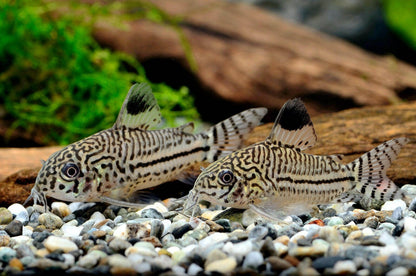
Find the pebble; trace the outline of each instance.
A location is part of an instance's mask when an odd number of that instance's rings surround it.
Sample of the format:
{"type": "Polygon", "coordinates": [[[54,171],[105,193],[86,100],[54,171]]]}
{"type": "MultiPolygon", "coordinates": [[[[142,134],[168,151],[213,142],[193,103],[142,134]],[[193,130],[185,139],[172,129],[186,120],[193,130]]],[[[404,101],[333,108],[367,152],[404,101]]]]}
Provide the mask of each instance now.
{"type": "Polygon", "coordinates": [[[259,266],[263,264],[264,260],[263,256],[260,252],[256,251],[251,251],[253,252],[250,252],[245,256],[244,261],[242,265],[243,268],[251,268],[256,270],[259,266]]]}
{"type": "Polygon", "coordinates": [[[21,221],[17,220],[12,220],[4,229],[11,237],[18,236],[22,235],[23,229],[23,224],[21,221]]]}
{"type": "Polygon", "coordinates": [[[0,226],[0,267],[6,272],[16,272],[28,274],[38,271],[60,270],[66,273],[97,274],[145,274],[188,275],[244,273],[256,275],[292,275],[345,274],[368,275],[375,274],[398,275],[409,275],[416,267],[413,262],[416,257],[416,213],[404,205],[401,200],[381,204],[382,211],[354,209],[348,204],[323,206],[313,215],[288,216],[279,221],[268,221],[249,211],[231,211],[201,205],[201,217],[190,218],[172,209],[168,211],[162,203],[154,203],[141,210],[92,203],[84,204],[53,202],[50,213],[43,213],[32,206],[25,209],[21,204],[14,204],[6,208],[0,208],[0,221],[7,221],[0,226]],[[207,216],[215,221],[206,220],[207,216]]]}
{"type": "Polygon", "coordinates": [[[1,247],[0,250],[0,261],[6,263],[11,262],[9,261],[17,256],[17,254],[16,250],[13,249],[8,247],[1,247]]]}
{"type": "Polygon", "coordinates": [[[48,229],[55,229],[59,228],[64,224],[61,218],[58,216],[54,214],[50,213],[43,213],[45,214],[41,214],[38,219],[39,220],[39,224],[43,225],[48,229]]]}
{"type": "Polygon", "coordinates": [[[342,260],[344,261],[340,261],[336,262],[333,268],[333,273],[336,274],[353,274],[357,271],[356,264],[351,260],[342,260]]]}
{"type": "Polygon", "coordinates": [[[61,250],[66,253],[77,250],[78,248],[76,244],[70,240],[66,238],[64,238],[53,236],[49,236],[44,242],[44,246],[51,252],[55,251],[56,250],[61,250]]]}
{"type": "Polygon", "coordinates": [[[1,207],[0,208],[0,225],[2,225],[10,223],[13,219],[13,214],[7,208],[1,207]]]}
{"type": "Polygon", "coordinates": [[[14,203],[8,207],[8,209],[12,214],[15,218],[14,219],[19,221],[23,223],[25,223],[29,221],[29,216],[28,212],[24,206],[20,204],[16,203],[14,203]]]}
{"type": "Polygon", "coordinates": [[[218,260],[208,264],[205,268],[206,271],[209,272],[217,272],[225,274],[230,273],[237,267],[237,263],[236,259],[232,257],[230,257],[220,260],[218,260]]]}
{"type": "Polygon", "coordinates": [[[381,210],[382,211],[393,211],[397,208],[399,207],[403,210],[407,209],[406,208],[406,204],[403,200],[399,199],[395,199],[397,200],[389,201],[386,202],[382,205],[381,210]]]}

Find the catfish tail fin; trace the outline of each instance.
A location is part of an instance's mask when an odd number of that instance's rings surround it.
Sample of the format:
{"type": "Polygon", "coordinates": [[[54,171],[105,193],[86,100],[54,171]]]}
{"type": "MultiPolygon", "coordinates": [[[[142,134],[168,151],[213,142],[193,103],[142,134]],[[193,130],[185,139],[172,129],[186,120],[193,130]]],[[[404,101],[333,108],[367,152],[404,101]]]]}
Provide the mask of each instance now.
{"type": "Polygon", "coordinates": [[[371,198],[383,201],[398,199],[402,199],[408,201],[403,191],[398,187],[386,176],[386,172],[399,153],[402,146],[409,142],[409,138],[402,137],[387,141],[361,156],[347,165],[348,168],[352,171],[356,183],[355,190],[361,194],[371,198]]]}

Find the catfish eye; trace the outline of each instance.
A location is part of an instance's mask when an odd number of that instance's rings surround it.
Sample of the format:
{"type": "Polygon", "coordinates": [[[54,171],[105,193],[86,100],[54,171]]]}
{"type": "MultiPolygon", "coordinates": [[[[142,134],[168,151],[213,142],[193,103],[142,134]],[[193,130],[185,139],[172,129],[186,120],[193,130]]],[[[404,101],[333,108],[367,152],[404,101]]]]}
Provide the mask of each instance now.
{"type": "Polygon", "coordinates": [[[235,178],[233,173],[229,170],[224,170],[219,173],[219,178],[223,184],[228,184],[226,185],[233,183],[235,178]]]}
{"type": "Polygon", "coordinates": [[[62,169],[61,171],[64,177],[64,178],[68,178],[71,179],[77,177],[80,171],[77,165],[73,163],[67,163],[62,169]]]}

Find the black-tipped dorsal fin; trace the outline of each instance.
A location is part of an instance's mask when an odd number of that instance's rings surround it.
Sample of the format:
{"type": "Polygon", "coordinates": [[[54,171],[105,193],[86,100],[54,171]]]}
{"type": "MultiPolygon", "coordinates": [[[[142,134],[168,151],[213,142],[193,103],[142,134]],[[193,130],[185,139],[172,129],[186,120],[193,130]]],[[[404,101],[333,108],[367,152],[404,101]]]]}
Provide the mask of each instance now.
{"type": "Polygon", "coordinates": [[[284,147],[297,148],[295,149],[304,150],[313,146],[317,139],[313,125],[309,115],[303,102],[299,98],[295,98],[286,102],[279,112],[274,125],[268,138],[268,140],[277,145],[284,147]]]}
{"type": "Polygon", "coordinates": [[[123,104],[117,119],[113,127],[114,129],[118,129],[124,126],[130,128],[138,128],[146,130],[156,126],[160,123],[161,119],[160,109],[149,85],[145,83],[138,84],[134,84],[130,89],[123,104]]]}

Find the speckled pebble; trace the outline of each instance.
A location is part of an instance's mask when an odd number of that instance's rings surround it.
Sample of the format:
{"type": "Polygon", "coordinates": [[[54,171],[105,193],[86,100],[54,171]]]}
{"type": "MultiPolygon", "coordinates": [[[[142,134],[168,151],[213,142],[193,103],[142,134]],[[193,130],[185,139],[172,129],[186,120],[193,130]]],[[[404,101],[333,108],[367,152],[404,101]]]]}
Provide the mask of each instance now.
{"type": "Polygon", "coordinates": [[[43,213],[45,214],[41,214],[38,219],[40,224],[43,225],[48,229],[55,229],[59,228],[64,224],[61,218],[58,216],[54,214],[50,213],[43,213]]]}
{"type": "Polygon", "coordinates": [[[17,254],[15,250],[8,247],[0,247],[0,261],[6,263],[8,263],[11,259],[15,258],[17,254]]]}
{"type": "Polygon", "coordinates": [[[1,207],[0,208],[0,225],[2,225],[10,223],[13,219],[13,215],[7,208],[1,207]]]}

